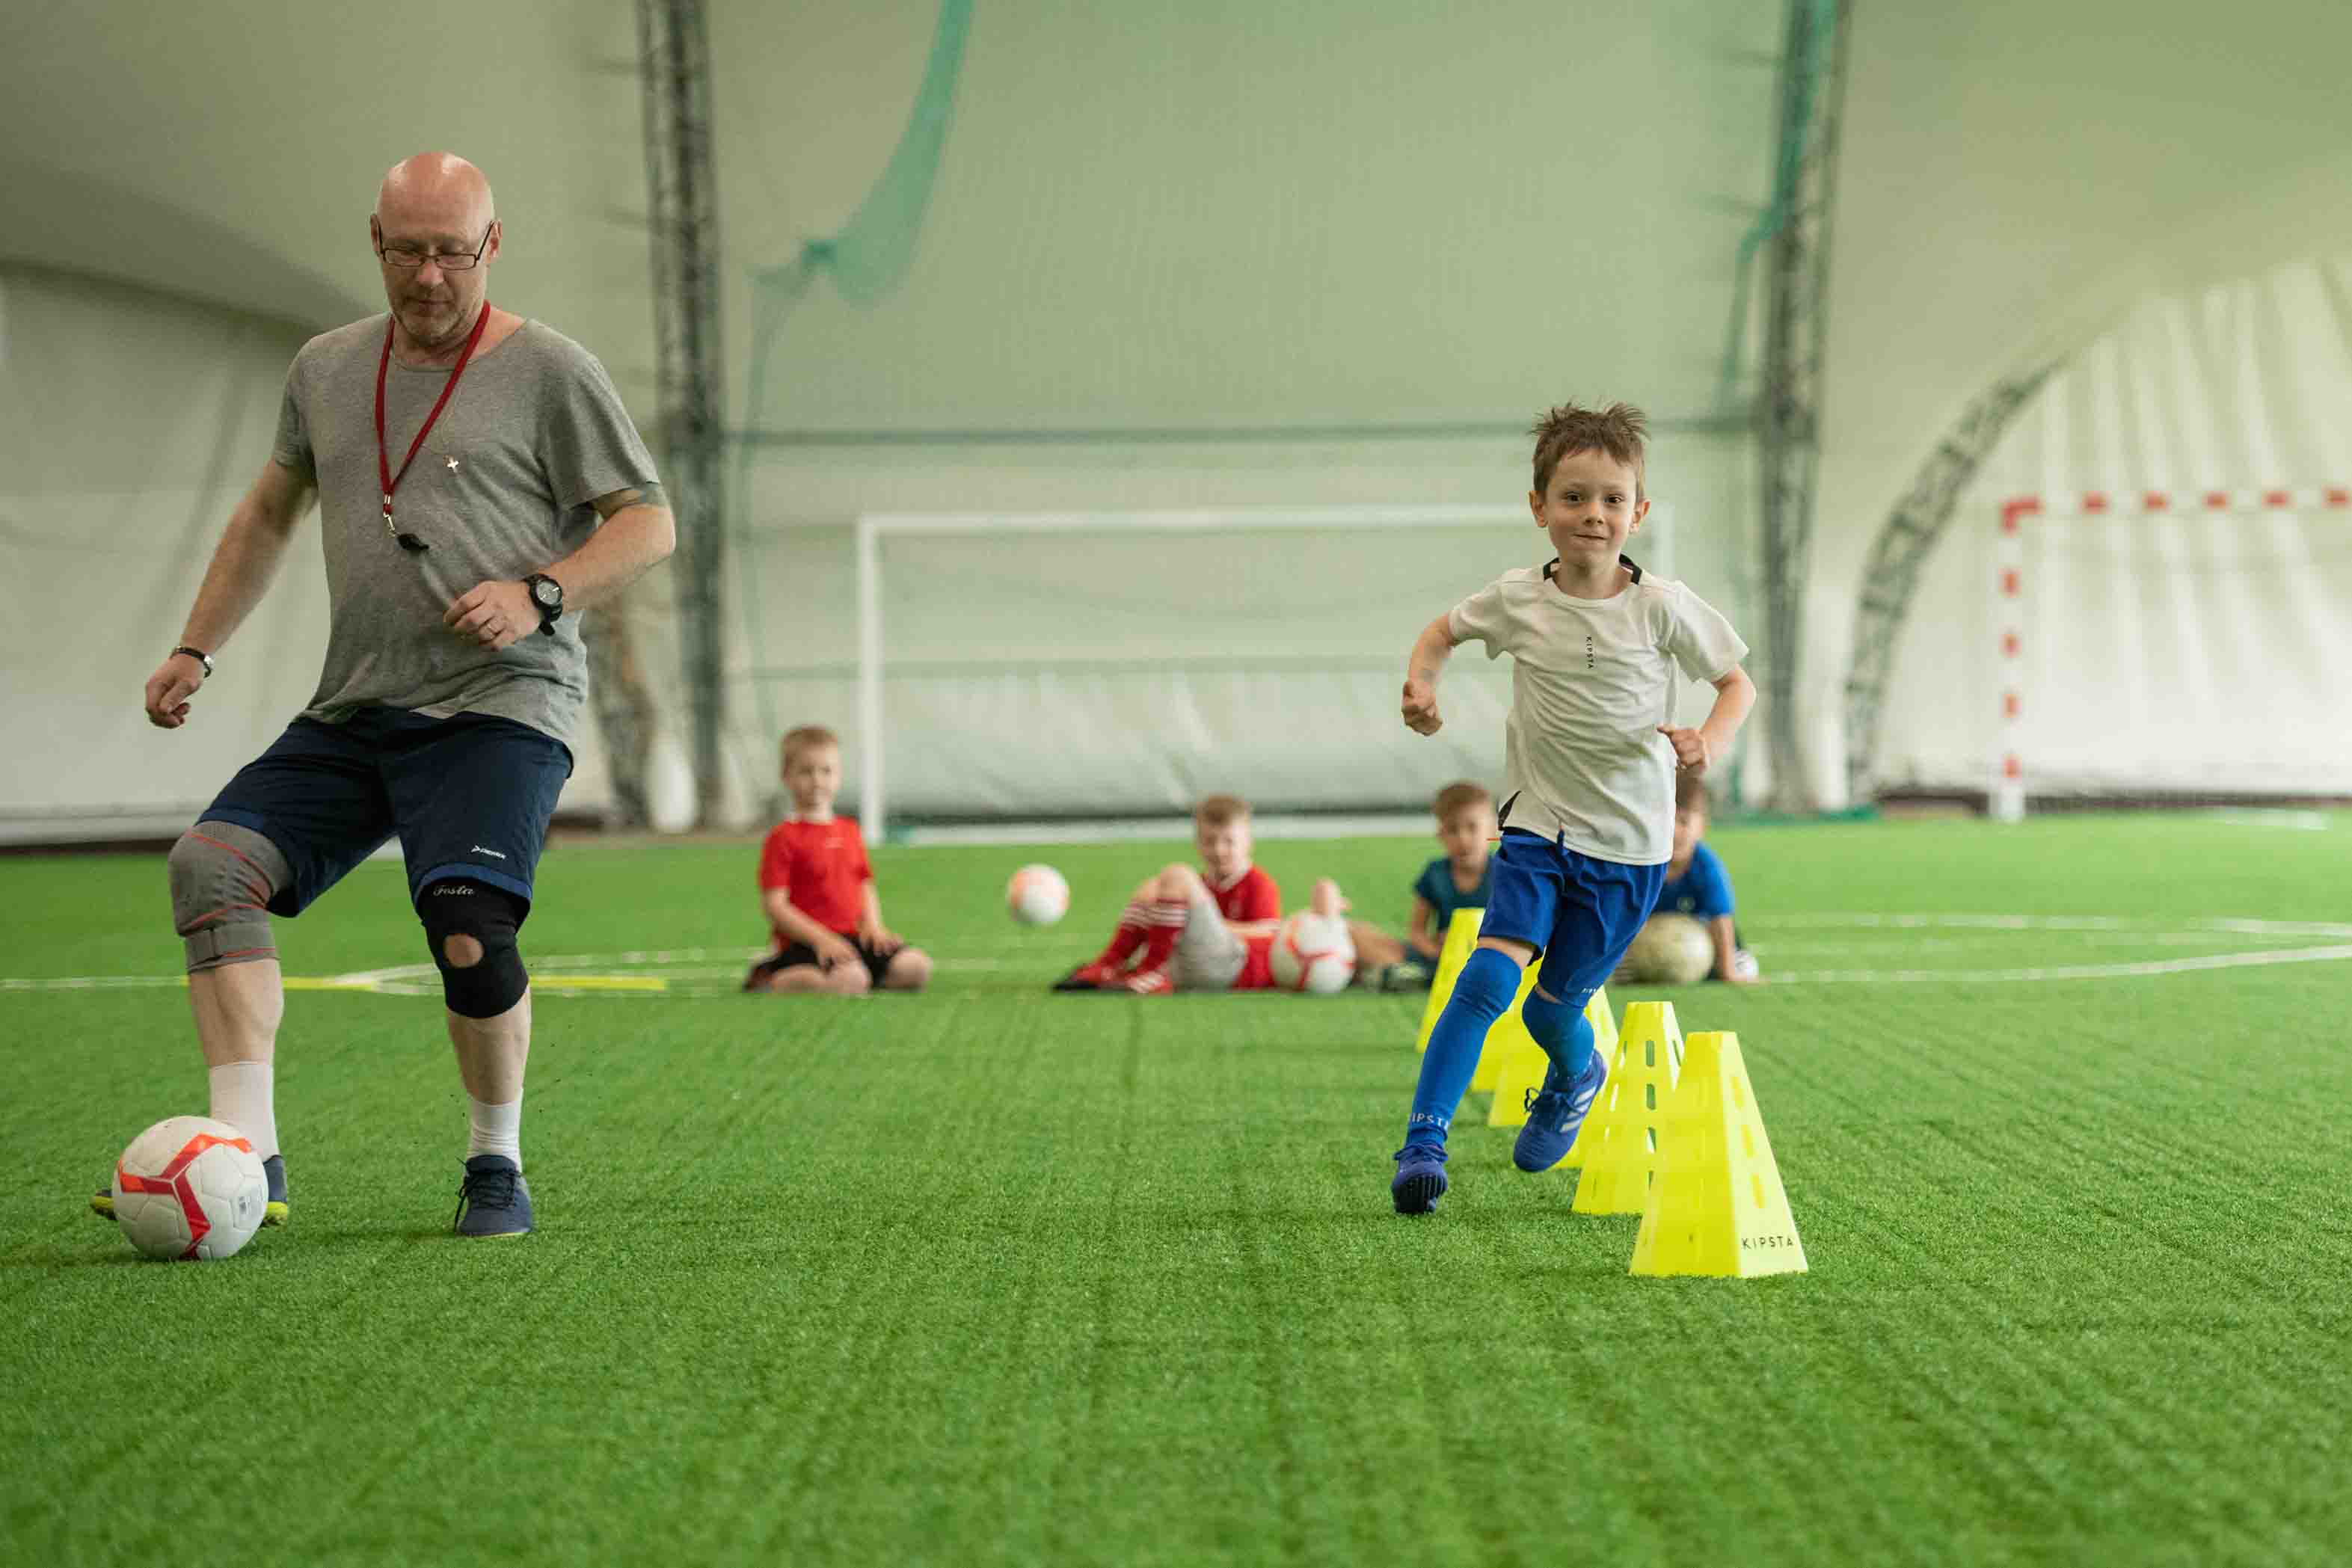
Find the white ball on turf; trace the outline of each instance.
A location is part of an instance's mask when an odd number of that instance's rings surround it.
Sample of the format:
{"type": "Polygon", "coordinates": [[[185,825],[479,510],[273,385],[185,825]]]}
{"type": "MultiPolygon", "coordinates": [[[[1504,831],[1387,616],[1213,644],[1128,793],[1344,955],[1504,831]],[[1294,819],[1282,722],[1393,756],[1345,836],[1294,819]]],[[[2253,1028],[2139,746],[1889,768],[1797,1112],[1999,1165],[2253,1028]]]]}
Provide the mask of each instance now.
{"type": "Polygon", "coordinates": [[[1278,988],[1328,996],[1347,988],[1353,974],[1357,956],[1344,919],[1302,911],[1285,919],[1278,929],[1270,956],[1272,973],[1278,988]]]}
{"type": "Polygon", "coordinates": [[[1024,925],[1049,925],[1057,922],[1067,911],[1070,891],[1063,876],[1051,866],[1033,863],[1017,869],[1006,886],[1006,902],[1013,917],[1024,925]]]}
{"type": "Polygon", "coordinates": [[[152,1258],[219,1260],[236,1254],[260,1226],[267,1204],[267,1181],[261,1161],[244,1134],[229,1124],[205,1117],[178,1116],[155,1124],[133,1139],[118,1162],[111,1188],[118,1228],[135,1249],[152,1258]]]}
{"type": "Polygon", "coordinates": [[[1653,915],[1629,946],[1619,970],[1627,980],[1638,983],[1681,985],[1706,980],[1714,967],[1716,947],[1706,925],[1685,915],[1669,913],[1653,915]]]}

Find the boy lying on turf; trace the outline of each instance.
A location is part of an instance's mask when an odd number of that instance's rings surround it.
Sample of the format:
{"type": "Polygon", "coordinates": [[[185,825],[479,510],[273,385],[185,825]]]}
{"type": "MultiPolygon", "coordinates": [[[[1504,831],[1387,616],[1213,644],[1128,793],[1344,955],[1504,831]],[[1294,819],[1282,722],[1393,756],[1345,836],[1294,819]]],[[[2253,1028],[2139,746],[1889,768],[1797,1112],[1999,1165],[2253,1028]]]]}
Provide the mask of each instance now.
{"type": "Polygon", "coordinates": [[[1201,866],[1172,863],[1139,885],[1105,950],[1054,985],[1056,991],[1119,991],[1146,996],[1187,991],[1254,990],[1271,987],[1270,954],[1280,915],[1280,894],[1274,878],[1250,862],[1254,843],[1250,806],[1234,795],[1213,795],[1202,799],[1195,808],[1195,842],[1201,866]]]}

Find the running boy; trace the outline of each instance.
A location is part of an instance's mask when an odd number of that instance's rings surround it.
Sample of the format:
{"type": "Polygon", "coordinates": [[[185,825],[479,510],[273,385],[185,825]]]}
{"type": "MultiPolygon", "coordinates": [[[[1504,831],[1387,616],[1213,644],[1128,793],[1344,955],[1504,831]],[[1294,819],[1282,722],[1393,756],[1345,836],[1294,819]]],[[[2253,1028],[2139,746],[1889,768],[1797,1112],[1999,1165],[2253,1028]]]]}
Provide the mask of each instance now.
{"type": "Polygon", "coordinates": [[[1359,956],[1359,978],[1365,983],[1377,983],[1382,990],[1426,989],[1432,983],[1442,948],[1454,914],[1465,908],[1485,908],[1489,897],[1490,850],[1497,832],[1491,794],[1478,783],[1464,781],[1448,785],[1436,795],[1433,808],[1438,823],[1437,838],[1445,852],[1427,863],[1413,885],[1409,933],[1402,943],[1376,926],[1352,920],[1349,925],[1359,956]]]}
{"type": "Polygon", "coordinates": [[[743,990],[862,995],[873,988],[919,991],[930,977],[932,960],[884,925],[876,885],[857,824],[833,813],[842,774],[839,739],[829,728],[803,725],[782,737],[781,779],[793,800],[794,814],[772,828],[763,845],[759,873],[763,908],[772,929],[774,950],[750,969],[743,990]]]}
{"type": "Polygon", "coordinates": [[[1673,850],[1656,906],[1658,914],[1679,914],[1698,920],[1707,930],[1716,952],[1709,978],[1738,984],[1753,984],[1760,978],[1757,959],[1739,944],[1734,918],[1735,905],[1731,882],[1720,858],[1703,841],[1709,821],[1708,792],[1703,777],[1686,772],[1676,779],[1673,850]]]}
{"type": "Polygon", "coordinates": [[[1056,991],[1122,991],[1150,996],[1174,992],[1265,989],[1271,986],[1270,953],[1280,916],[1280,894],[1276,880],[1251,862],[1254,841],[1250,806],[1234,795],[1211,795],[1195,806],[1195,841],[1201,869],[1175,862],[1140,883],[1104,952],[1055,983],[1056,991]]]}
{"type": "Polygon", "coordinates": [[[1567,1153],[1607,1074],[1582,1011],[1653,909],[1671,852],[1675,769],[1698,773],[1727,748],[1755,696],[1739,662],[1748,649],[1723,617],[1678,583],[1647,577],[1621,549],[1646,516],[1644,415],[1622,402],[1600,411],[1556,406],[1536,426],[1530,510],[1558,555],[1543,568],[1513,570],[1425,627],[1411,653],[1402,702],[1404,723],[1424,736],[1441,727],[1434,685],[1454,647],[1470,640],[1514,656],[1514,695],[1506,730],[1506,795],[1483,934],[1433,1030],[1424,1058],[1391,1188],[1398,1214],[1430,1214],[1447,1187],[1445,1136],[1490,1027],[1514,998],[1525,967],[1540,953],[1542,967],[1520,1017],[1551,1061],[1513,1154],[1520,1170],[1548,1171],[1567,1153]],[[1672,724],[1675,671],[1716,686],[1713,710],[1696,730],[1672,724]]]}

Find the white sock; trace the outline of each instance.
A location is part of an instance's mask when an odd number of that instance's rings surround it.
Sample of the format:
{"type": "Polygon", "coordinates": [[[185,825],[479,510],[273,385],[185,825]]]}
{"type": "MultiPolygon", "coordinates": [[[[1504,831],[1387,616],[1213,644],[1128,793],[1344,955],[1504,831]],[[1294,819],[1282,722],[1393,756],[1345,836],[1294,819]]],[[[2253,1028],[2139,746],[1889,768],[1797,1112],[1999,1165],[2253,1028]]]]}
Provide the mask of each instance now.
{"type": "Polygon", "coordinates": [[[266,1160],[280,1154],[273,1106],[273,1067],[271,1062],[240,1061],[209,1068],[211,1118],[235,1126],[252,1142],[257,1157],[266,1160]]]}
{"type": "Polygon", "coordinates": [[[520,1125],[522,1105],[522,1098],[497,1105],[468,1098],[470,1112],[470,1132],[467,1157],[482,1155],[500,1155],[511,1160],[520,1170],[520,1125]]]}

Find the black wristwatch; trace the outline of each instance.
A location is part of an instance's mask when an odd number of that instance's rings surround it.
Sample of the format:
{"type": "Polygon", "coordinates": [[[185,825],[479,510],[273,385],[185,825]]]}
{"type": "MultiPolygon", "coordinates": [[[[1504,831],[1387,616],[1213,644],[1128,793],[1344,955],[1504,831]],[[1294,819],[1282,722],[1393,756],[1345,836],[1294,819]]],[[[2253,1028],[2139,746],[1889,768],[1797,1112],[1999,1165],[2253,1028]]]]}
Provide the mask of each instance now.
{"type": "Polygon", "coordinates": [[[552,635],[555,623],[563,612],[563,591],[562,584],[544,573],[533,573],[521,580],[530,591],[531,599],[541,616],[541,631],[545,634],[552,635]]]}
{"type": "Polygon", "coordinates": [[[207,677],[213,673],[214,663],[211,657],[204,652],[190,646],[181,645],[173,648],[171,652],[171,656],[186,655],[194,659],[201,664],[207,677]]]}

